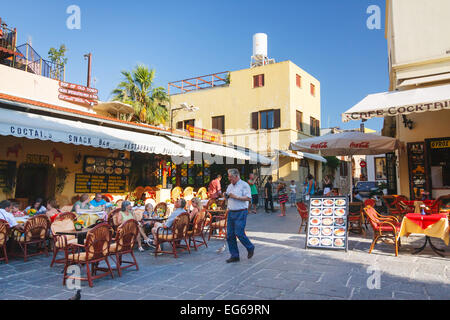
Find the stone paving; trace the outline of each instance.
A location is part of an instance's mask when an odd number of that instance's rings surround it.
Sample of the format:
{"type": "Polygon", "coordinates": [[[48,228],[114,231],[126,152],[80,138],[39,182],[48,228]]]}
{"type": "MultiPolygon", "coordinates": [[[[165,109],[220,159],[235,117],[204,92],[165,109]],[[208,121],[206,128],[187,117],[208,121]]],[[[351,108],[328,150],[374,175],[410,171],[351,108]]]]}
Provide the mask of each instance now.
{"type": "MultiPolygon", "coordinates": [[[[371,241],[371,234],[364,236],[350,235],[348,252],[305,249],[305,233],[297,234],[300,219],[294,208],[289,208],[287,217],[279,217],[275,214],[267,214],[261,209],[257,215],[248,215],[247,234],[256,246],[255,254],[251,261],[247,259],[245,249],[239,244],[242,255],[240,263],[226,264],[228,250],[222,253],[215,252],[224,244],[223,240],[210,240],[208,248],[202,247],[196,252],[182,253],[177,260],[170,255],[154,257],[149,250],[142,253],[136,251],[140,270],[126,269],[120,279],[115,272],[114,280],[109,277],[95,280],[93,289],[82,281],[82,299],[97,300],[141,299],[160,300],[178,299],[202,300],[305,299],[319,300],[340,299],[450,299],[450,276],[449,249],[440,239],[432,239],[437,246],[446,248],[446,257],[442,258],[436,255],[428,248],[419,255],[411,255],[412,248],[421,246],[424,238],[420,235],[403,238],[399,257],[395,257],[392,245],[378,244],[372,254],[368,254],[371,241]],[[380,275],[379,289],[369,289],[367,283],[374,271],[367,268],[378,268],[380,275]]],[[[37,256],[25,263],[17,258],[11,260],[9,264],[0,261],[0,299],[69,299],[75,292],[62,286],[62,264],[49,268],[51,257],[37,256]]]]}

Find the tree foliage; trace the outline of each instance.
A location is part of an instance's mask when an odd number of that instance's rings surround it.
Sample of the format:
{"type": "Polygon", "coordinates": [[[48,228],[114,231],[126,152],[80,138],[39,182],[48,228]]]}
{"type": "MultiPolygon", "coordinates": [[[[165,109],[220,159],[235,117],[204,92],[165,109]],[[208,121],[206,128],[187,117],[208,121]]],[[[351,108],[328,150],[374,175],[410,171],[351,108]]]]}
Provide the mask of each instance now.
{"type": "Polygon", "coordinates": [[[112,92],[114,101],[120,101],[132,105],[134,108],[134,114],[128,120],[156,125],[165,123],[169,119],[168,110],[166,106],[169,102],[170,98],[163,87],[153,87],[155,73],[155,69],[150,69],[144,65],[137,65],[132,71],[121,71],[124,78],[112,92]]]}
{"type": "Polygon", "coordinates": [[[51,47],[48,53],[48,56],[50,60],[51,61],[59,66],[66,65],[68,60],[65,56],[67,49],[65,45],[63,44],[61,45],[60,45],[59,49],[58,49],[51,47]]]}

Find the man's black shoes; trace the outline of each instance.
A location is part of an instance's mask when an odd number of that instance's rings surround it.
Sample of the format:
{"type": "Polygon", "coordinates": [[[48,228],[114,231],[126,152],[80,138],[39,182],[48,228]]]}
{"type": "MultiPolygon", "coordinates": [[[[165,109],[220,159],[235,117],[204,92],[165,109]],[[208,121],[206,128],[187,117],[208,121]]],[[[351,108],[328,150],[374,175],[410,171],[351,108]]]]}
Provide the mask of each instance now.
{"type": "Polygon", "coordinates": [[[248,259],[251,259],[253,257],[254,253],[254,248],[253,250],[249,250],[248,253],[248,259]]]}
{"type": "Polygon", "coordinates": [[[240,258],[236,257],[233,257],[229,258],[227,261],[226,259],[226,263],[230,263],[239,262],[240,260],[240,258]]]}

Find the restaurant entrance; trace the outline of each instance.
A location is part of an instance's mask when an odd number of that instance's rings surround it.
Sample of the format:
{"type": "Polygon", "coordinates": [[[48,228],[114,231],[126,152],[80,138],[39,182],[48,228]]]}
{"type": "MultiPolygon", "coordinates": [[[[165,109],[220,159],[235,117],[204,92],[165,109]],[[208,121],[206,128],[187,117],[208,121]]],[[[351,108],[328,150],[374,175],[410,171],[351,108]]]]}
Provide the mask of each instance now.
{"type": "Polygon", "coordinates": [[[19,166],[17,177],[17,181],[15,197],[18,198],[27,198],[30,200],[36,199],[38,197],[45,199],[53,198],[55,194],[55,187],[56,177],[52,166],[43,164],[30,164],[26,163],[19,166]]]}

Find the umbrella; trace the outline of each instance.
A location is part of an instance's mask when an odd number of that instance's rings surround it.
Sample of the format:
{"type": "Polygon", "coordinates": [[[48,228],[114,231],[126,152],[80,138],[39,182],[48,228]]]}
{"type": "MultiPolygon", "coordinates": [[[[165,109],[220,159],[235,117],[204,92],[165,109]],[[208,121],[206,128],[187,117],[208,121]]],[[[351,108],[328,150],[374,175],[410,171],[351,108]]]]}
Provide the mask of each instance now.
{"type": "MultiPolygon", "coordinates": [[[[342,156],[365,155],[371,155],[382,154],[393,151],[399,147],[399,141],[396,139],[371,133],[353,132],[341,132],[343,133],[329,134],[322,136],[299,140],[290,144],[290,149],[293,150],[314,153],[320,153],[325,156],[342,156]]],[[[353,180],[350,183],[350,191],[352,197],[352,188],[353,180]]]]}

